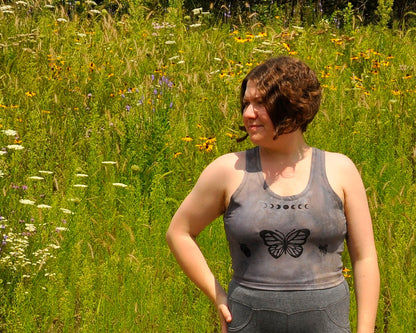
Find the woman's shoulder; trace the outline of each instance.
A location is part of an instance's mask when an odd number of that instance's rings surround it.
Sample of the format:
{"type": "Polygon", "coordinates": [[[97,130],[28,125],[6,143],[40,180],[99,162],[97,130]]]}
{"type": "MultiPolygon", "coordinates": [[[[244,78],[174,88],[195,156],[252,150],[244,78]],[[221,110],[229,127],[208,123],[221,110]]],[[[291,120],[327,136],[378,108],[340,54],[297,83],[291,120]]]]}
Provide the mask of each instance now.
{"type": "Polygon", "coordinates": [[[216,169],[219,169],[223,171],[230,170],[237,170],[244,169],[245,161],[245,155],[246,157],[245,151],[238,151],[240,152],[235,152],[229,153],[222,155],[217,158],[212,162],[210,164],[208,167],[216,169]]]}
{"type": "Polygon", "coordinates": [[[327,178],[330,185],[344,203],[346,192],[351,182],[356,183],[359,179],[360,176],[356,167],[352,160],[347,156],[341,153],[331,152],[325,151],[325,169],[327,178]]]}
{"type": "Polygon", "coordinates": [[[333,168],[339,171],[340,172],[344,172],[350,170],[355,170],[356,168],[354,162],[347,156],[341,153],[334,152],[324,151],[325,155],[326,167],[331,169],[333,168]]]}

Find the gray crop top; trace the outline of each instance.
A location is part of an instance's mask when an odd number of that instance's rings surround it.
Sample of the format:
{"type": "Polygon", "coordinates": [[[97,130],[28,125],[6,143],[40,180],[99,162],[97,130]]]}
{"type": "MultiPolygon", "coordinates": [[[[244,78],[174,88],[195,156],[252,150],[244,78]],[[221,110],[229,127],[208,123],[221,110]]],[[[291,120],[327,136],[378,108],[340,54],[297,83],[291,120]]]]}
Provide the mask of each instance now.
{"type": "Polygon", "coordinates": [[[280,196],[271,191],[264,179],[260,162],[259,147],[246,151],[246,168],[243,180],[231,198],[230,203],[224,215],[224,226],[229,245],[233,270],[233,280],[239,284],[251,288],[267,290],[305,290],[329,288],[337,285],[343,281],[341,254],[344,248],[344,241],[347,229],[342,201],[329,185],[325,169],[325,152],[313,147],[311,169],[308,185],[301,193],[291,196],[280,196]]]}

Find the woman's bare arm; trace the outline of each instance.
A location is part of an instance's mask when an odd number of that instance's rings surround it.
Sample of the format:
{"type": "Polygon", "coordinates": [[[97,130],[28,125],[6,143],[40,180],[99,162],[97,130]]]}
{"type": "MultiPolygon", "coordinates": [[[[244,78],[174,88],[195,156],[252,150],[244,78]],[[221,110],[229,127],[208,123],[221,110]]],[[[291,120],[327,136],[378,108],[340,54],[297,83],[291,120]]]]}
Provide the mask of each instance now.
{"type": "Polygon", "coordinates": [[[379,295],[380,281],[378,264],[371,217],[369,210],[365,189],[360,175],[357,169],[351,160],[341,154],[342,158],[340,166],[342,171],[344,199],[344,206],[348,227],[348,235],[347,244],[353,268],[354,282],[358,314],[357,333],[365,333],[374,332],[379,295]]]}
{"type": "Polygon", "coordinates": [[[172,252],[185,273],[212,301],[216,306],[220,314],[221,323],[223,332],[226,332],[226,322],[231,321],[231,315],[228,310],[226,293],[214,276],[196,242],[196,238],[203,229],[223,213],[225,209],[227,186],[227,181],[230,176],[230,172],[232,165],[231,161],[234,157],[225,155],[221,157],[210,164],[202,173],[193,189],[183,202],[172,219],[171,223],[166,235],[168,244],[172,252]]]}

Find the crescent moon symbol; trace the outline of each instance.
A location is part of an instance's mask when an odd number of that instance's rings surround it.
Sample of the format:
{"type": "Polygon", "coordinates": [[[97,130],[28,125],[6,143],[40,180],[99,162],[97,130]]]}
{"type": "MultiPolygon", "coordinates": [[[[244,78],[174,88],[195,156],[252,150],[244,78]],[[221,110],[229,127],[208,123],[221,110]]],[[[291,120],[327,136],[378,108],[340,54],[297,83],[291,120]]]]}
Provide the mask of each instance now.
{"type": "Polygon", "coordinates": [[[309,209],[310,205],[309,204],[305,204],[305,209],[309,209]]]}
{"type": "Polygon", "coordinates": [[[302,204],[299,204],[298,207],[298,209],[302,209],[302,204]]]}
{"type": "Polygon", "coordinates": [[[274,204],[271,203],[270,206],[271,210],[272,209],[274,208],[274,204]]]}
{"type": "Polygon", "coordinates": [[[276,207],[276,209],[281,209],[281,205],[279,204],[277,204],[276,207]]]}
{"type": "Polygon", "coordinates": [[[296,209],[295,205],[291,205],[291,209],[296,209]]]}

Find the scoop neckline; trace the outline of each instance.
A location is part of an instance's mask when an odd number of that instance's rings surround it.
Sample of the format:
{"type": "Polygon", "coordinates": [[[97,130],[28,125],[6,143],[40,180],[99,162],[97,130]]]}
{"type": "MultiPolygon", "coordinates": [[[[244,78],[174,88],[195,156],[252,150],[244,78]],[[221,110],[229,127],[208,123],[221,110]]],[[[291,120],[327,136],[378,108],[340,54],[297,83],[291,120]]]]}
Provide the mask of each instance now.
{"type": "Polygon", "coordinates": [[[310,168],[309,173],[309,178],[307,184],[303,190],[296,194],[285,196],[277,193],[273,191],[267,183],[264,175],[261,163],[260,154],[260,149],[257,145],[256,150],[256,154],[257,164],[259,172],[259,178],[263,184],[263,188],[271,195],[281,200],[292,200],[300,198],[304,196],[309,190],[311,186],[313,179],[313,172],[314,172],[317,150],[315,147],[311,147],[312,149],[312,155],[310,168]]]}

